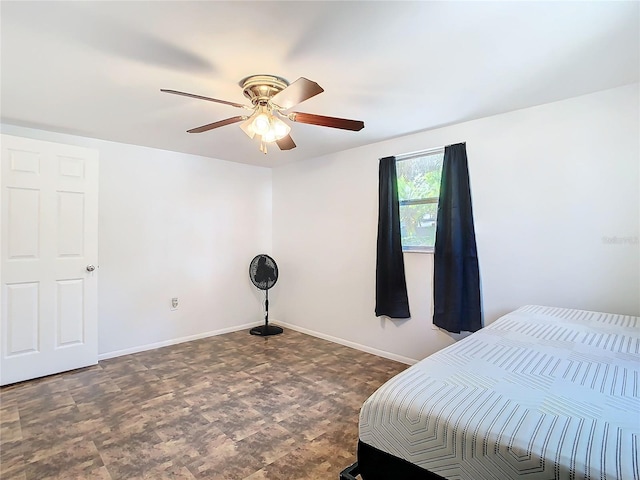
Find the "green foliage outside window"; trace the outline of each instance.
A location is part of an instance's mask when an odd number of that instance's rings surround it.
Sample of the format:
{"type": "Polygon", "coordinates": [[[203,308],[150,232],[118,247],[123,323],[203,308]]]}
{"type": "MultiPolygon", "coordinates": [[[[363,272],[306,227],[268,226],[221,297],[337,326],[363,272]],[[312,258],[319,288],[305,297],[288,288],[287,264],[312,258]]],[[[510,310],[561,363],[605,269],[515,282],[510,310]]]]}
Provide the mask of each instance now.
{"type": "Polygon", "coordinates": [[[436,217],[442,170],[443,151],[435,153],[398,160],[396,166],[398,193],[400,204],[400,216],[402,245],[407,249],[428,249],[433,247],[435,242],[436,217]]]}

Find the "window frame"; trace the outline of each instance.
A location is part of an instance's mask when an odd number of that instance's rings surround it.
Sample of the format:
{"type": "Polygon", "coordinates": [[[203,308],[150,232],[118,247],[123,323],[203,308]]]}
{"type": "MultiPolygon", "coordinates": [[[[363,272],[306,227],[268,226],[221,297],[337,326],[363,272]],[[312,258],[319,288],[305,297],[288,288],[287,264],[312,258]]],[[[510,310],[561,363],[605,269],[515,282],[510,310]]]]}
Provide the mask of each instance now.
{"type": "MultiPolygon", "coordinates": [[[[425,150],[398,155],[395,156],[396,162],[396,168],[399,161],[400,162],[422,157],[434,155],[444,155],[445,146],[442,146],[425,150]]],[[[426,197],[418,199],[404,200],[398,199],[400,207],[409,205],[419,205],[436,204],[436,212],[439,201],[439,196],[437,197],[426,197]]],[[[402,248],[402,252],[434,254],[434,246],[405,246],[403,243],[402,248]]],[[[437,229],[437,216],[436,214],[435,223],[437,229]]]]}

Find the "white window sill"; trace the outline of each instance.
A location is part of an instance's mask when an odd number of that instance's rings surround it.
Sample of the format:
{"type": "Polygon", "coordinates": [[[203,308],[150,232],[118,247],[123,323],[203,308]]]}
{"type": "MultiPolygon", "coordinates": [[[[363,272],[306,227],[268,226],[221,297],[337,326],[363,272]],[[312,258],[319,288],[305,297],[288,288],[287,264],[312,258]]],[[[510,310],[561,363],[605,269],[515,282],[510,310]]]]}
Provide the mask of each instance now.
{"type": "Polygon", "coordinates": [[[434,248],[425,247],[425,248],[408,249],[404,248],[402,249],[403,254],[405,253],[430,254],[434,254],[434,248]]]}

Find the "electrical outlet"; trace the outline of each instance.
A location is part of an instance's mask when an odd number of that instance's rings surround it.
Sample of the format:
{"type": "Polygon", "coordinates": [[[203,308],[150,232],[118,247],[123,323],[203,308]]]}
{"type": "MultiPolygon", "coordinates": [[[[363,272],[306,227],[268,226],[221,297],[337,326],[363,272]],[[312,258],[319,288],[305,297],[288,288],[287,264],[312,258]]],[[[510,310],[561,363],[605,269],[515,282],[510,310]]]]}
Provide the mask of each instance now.
{"type": "Polygon", "coordinates": [[[178,306],[178,297],[173,297],[171,300],[171,310],[177,310],[178,306]]]}

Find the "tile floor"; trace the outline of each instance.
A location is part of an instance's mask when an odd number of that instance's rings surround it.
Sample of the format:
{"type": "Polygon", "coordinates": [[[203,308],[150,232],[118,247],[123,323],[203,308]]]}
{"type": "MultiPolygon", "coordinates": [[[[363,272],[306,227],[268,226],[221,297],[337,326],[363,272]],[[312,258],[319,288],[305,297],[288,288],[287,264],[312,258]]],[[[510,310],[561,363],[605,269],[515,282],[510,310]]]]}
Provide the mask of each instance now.
{"type": "Polygon", "coordinates": [[[155,479],[337,480],[340,471],[355,460],[358,415],[361,404],[376,388],[407,367],[402,364],[289,330],[282,335],[265,338],[252,336],[242,331],[102,361],[96,366],[2,388],[0,392],[0,478],[32,480],[57,479],[155,479]]]}

